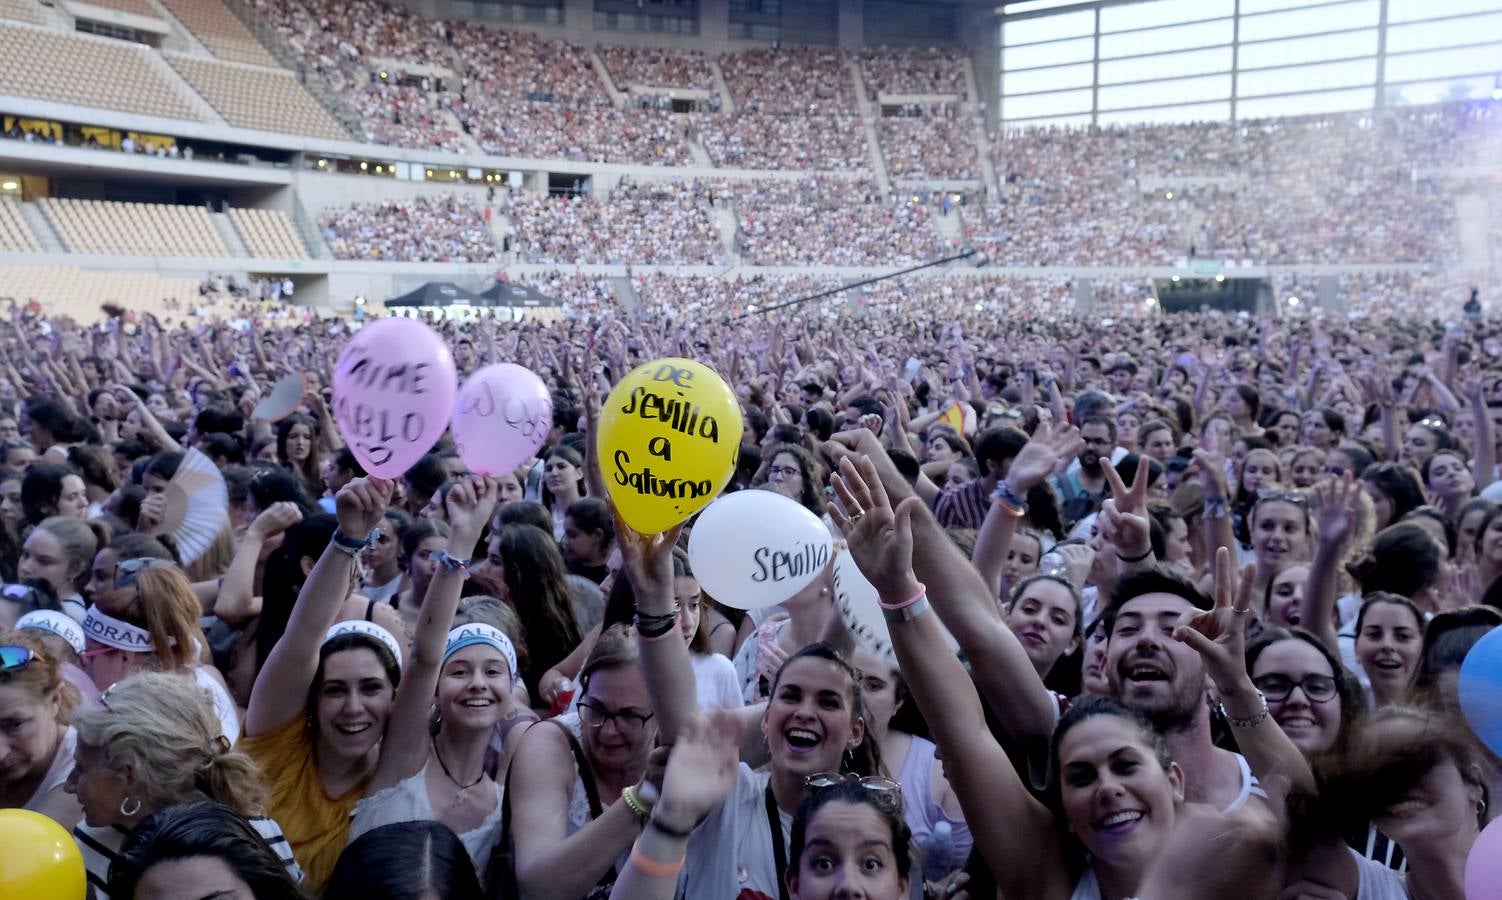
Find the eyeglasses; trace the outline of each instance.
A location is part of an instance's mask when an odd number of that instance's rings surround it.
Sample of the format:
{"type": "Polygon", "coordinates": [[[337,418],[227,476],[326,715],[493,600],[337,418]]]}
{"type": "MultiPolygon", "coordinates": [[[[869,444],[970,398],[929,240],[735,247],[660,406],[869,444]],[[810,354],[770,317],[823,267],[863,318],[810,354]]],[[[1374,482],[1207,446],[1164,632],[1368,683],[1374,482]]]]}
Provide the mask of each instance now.
{"type": "Polygon", "coordinates": [[[1280,501],[1294,504],[1303,507],[1308,505],[1308,497],[1303,491],[1282,491],[1271,489],[1262,489],[1257,492],[1257,503],[1280,501]]]}
{"type": "Polygon", "coordinates": [[[1448,431],[1448,425],[1441,419],[1431,417],[1423,419],[1414,424],[1433,430],[1448,431]]]}
{"type": "Polygon", "coordinates": [[[798,467],[776,466],[771,466],[768,470],[768,475],[780,478],[789,478],[798,477],[801,473],[798,467]]]}
{"type": "Polygon", "coordinates": [[[1316,674],[1305,675],[1302,680],[1296,681],[1283,674],[1268,674],[1253,679],[1253,684],[1270,701],[1285,701],[1295,687],[1300,688],[1312,703],[1323,703],[1328,701],[1337,694],[1337,683],[1333,677],[1316,674]]]}
{"type": "Polygon", "coordinates": [[[118,589],[127,587],[135,584],[141,572],[156,565],[169,564],[169,561],[156,558],[143,558],[128,559],[117,563],[114,587],[118,589]]]}
{"type": "Polygon", "coordinates": [[[0,669],[5,671],[22,669],[29,665],[36,657],[35,653],[29,648],[22,646],[7,645],[0,647],[0,669]]]}
{"type": "Polygon", "coordinates": [[[647,722],[654,717],[651,713],[644,714],[627,709],[612,711],[587,701],[580,701],[578,705],[580,712],[581,722],[596,730],[603,728],[606,723],[614,721],[619,732],[624,735],[637,735],[643,731],[647,722]]]}
{"type": "Polygon", "coordinates": [[[819,773],[806,777],[805,788],[822,789],[835,787],[848,783],[854,783],[872,794],[875,799],[893,808],[901,809],[901,785],[894,780],[880,776],[859,776],[853,773],[819,773]]]}

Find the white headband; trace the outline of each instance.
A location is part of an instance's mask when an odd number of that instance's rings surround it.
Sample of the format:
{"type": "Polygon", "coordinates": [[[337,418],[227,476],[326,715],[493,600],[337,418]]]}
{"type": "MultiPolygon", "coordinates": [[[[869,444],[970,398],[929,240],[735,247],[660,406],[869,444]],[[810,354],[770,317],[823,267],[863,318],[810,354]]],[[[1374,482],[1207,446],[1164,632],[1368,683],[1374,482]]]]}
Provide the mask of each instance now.
{"type": "Polygon", "coordinates": [[[373,622],[361,620],[349,620],[334,624],[326,633],[323,640],[324,644],[338,637],[348,634],[358,634],[378,640],[388,648],[395,659],[398,670],[401,671],[403,661],[401,645],[390,631],[373,622]]]}
{"type": "Polygon", "coordinates": [[[475,622],[453,628],[449,631],[443,658],[445,663],[454,654],[467,647],[482,644],[496,649],[506,658],[513,680],[517,673],[517,661],[514,647],[510,639],[499,629],[483,623],[475,622]]]}
{"type": "Polygon", "coordinates": [[[152,638],[148,631],[106,614],[94,604],[88,608],[83,627],[85,636],[111,648],[130,652],[147,653],[154,650],[152,638]]]}
{"type": "Polygon", "coordinates": [[[77,653],[82,653],[86,645],[83,631],[73,619],[60,612],[48,610],[35,610],[24,615],[18,619],[15,626],[17,630],[34,630],[49,633],[61,638],[77,653]]]}

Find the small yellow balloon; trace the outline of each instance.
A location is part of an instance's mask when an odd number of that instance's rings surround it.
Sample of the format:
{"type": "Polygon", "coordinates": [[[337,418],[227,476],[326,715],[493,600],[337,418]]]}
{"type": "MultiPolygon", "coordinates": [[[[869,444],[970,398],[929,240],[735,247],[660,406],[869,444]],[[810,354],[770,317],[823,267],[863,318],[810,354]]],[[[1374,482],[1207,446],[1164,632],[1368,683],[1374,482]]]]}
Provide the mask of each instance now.
{"type": "Polygon", "coordinates": [[[737,398],[723,379],[710,368],[692,360],[671,357],[651,361],[631,371],[611,390],[602,410],[596,448],[610,497],[625,523],[644,535],[661,532],[683,521],[712,501],[729,482],[738,462],[744,428],[737,398]]]}
{"type": "Polygon", "coordinates": [[[78,847],[69,832],[51,818],[28,810],[12,808],[0,810],[0,896],[10,900],[83,900],[86,890],[85,867],[78,847]]]}

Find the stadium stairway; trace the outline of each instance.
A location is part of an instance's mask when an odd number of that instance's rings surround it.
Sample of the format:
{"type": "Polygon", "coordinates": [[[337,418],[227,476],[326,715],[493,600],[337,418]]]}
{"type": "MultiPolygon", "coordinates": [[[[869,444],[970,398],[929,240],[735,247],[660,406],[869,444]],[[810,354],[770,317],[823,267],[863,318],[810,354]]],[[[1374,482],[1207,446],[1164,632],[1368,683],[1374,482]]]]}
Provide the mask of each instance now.
{"type": "Polygon", "coordinates": [[[432,108],[437,112],[438,117],[454,130],[459,139],[469,151],[477,155],[483,155],[484,151],[469,132],[465,131],[461,122],[450,110],[442,108],[435,103],[432,108]]]}
{"type": "Polygon", "coordinates": [[[876,121],[877,110],[874,103],[868,102],[865,84],[859,61],[852,58],[848,63],[856,94],[858,109],[862,120],[868,147],[868,155],[877,183],[884,195],[891,195],[893,188],[882,151],[876,121]]]}
{"type": "Polygon", "coordinates": [[[215,59],[214,54],[204,45],[198,39],[186,25],[176,18],[166,6],[158,0],[144,0],[161,19],[173,27],[173,37],[184,45],[179,47],[171,46],[165,46],[161,49],[179,52],[187,51],[206,59],[215,59]]]}
{"type": "MultiPolygon", "coordinates": [[[[199,119],[224,127],[229,127],[227,120],[175,70],[159,52],[146,52],[141,55],[158,74],[176,89],[176,93],[184,97],[199,119]]],[[[206,59],[214,59],[211,55],[206,59]]]]}
{"type": "Polygon", "coordinates": [[[230,255],[237,258],[250,257],[251,253],[230,216],[223,212],[210,212],[209,217],[216,231],[222,240],[230,255]]]}
{"type": "Polygon", "coordinates": [[[711,58],[709,62],[715,87],[720,97],[723,112],[730,115],[735,114],[736,110],[734,100],[729,88],[722,69],[717,59],[711,58]]]}
{"type": "Polygon", "coordinates": [[[690,151],[691,158],[696,165],[708,168],[714,168],[714,162],[703,145],[697,131],[689,126],[685,141],[690,151]]]}
{"type": "MultiPolygon", "coordinates": [[[[975,123],[974,128],[974,138],[978,154],[978,159],[982,177],[988,196],[995,199],[1000,196],[998,180],[985,130],[984,118],[977,113],[973,118],[975,123]]],[[[966,63],[969,72],[969,59],[966,63]]]]}
{"type": "Polygon", "coordinates": [[[225,7],[241,22],[276,61],[284,68],[295,73],[303,87],[349,134],[354,141],[364,141],[363,124],[358,114],[341,100],[321,77],[310,73],[298,54],[285,44],[275,30],[264,21],[242,0],[223,0],[225,7]]]}
{"type": "Polygon", "coordinates": [[[1464,269],[1478,271],[1486,269],[1490,264],[1489,229],[1489,213],[1487,201],[1483,195],[1472,191],[1455,197],[1456,222],[1458,234],[1459,266],[1464,269]]]}
{"type": "Polygon", "coordinates": [[[617,276],[609,278],[617,297],[629,315],[635,315],[641,309],[641,303],[631,278],[627,276],[617,276]]]}
{"type": "Polygon", "coordinates": [[[617,108],[624,108],[627,103],[627,97],[617,86],[603,61],[596,51],[591,50],[589,56],[590,62],[605,88],[611,100],[613,106],[617,108]]]}
{"type": "Polygon", "coordinates": [[[952,205],[947,216],[943,214],[940,208],[930,203],[925,204],[936,230],[947,246],[958,247],[963,246],[965,242],[963,231],[959,204],[952,205]]]}
{"type": "Polygon", "coordinates": [[[37,203],[28,201],[18,204],[18,211],[41,248],[42,253],[65,253],[68,249],[37,203]]]}
{"type": "Polygon", "coordinates": [[[730,265],[739,265],[740,261],[736,251],[737,220],[734,206],[735,202],[732,198],[729,205],[710,207],[712,217],[720,236],[725,257],[730,261],[730,265]]]}

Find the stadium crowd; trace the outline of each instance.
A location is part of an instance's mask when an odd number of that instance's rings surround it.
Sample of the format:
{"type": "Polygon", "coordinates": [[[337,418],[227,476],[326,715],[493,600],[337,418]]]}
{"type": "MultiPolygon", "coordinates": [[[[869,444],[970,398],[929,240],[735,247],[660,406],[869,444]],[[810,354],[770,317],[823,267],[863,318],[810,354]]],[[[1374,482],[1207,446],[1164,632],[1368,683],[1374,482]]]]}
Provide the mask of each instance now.
{"type": "MultiPolygon", "coordinates": [[[[630,317],[604,281],[558,273],[538,286],[569,298],[569,317],[554,325],[434,321],[463,376],[494,360],[537,371],[553,394],[552,429],[538,454],[515,471],[475,477],[446,438],[397,480],[366,477],[333,423],[330,367],[353,326],[281,325],[249,306],[219,324],[146,315],[87,326],[13,306],[0,365],[0,718],[6,725],[0,807],[27,807],[73,829],[95,897],[158,898],[182,857],[207,857],[244,896],[657,897],[827,897],[856,884],[867,898],[970,897],[1457,896],[1466,852],[1486,824],[1498,767],[1476,738],[1497,741],[1496,722],[1460,719],[1456,669],[1501,618],[1502,322],[1457,297],[1390,305],[1427,287],[1413,274],[1350,279],[1339,287],[1362,305],[1349,316],[1152,315],[1138,284],[1105,285],[1088,317],[1070,312],[1070,283],[978,274],[890,281],[766,317],[727,320],[833,284],[807,275],[731,280],[638,276],[630,317]],[[888,633],[876,642],[835,562],[779,606],[742,612],[733,588],[708,597],[681,550],[615,520],[594,443],[602,394],[634,364],[668,354],[696,357],[730,381],[746,423],[730,491],[775,490],[819,516],[885,607],[888,633]],[[272,387],[297,372],[302,398],[272,387]]],[[[780,202],[823,196],[824,186],[793,183],[780,202]]],[[[1277,291],[1318,289],[1293,275],[1277,291]]]]}
{"type": "Polygon", "coordinates": [[[943,247],[926,205],[902,194],[886,200],[873,180],[817,177],[792,180],[764,179],[730,182],[729,187],[735,194],[738,229],[735,242],[744,261],[757,265],[819,264],[824,265],[884,265],[936,258],[943,247]]]}
{"type": "Polygon", "coordinates": [[[324,210],[321,220],[324,237],[336,258],[440,262],[485,262],[498,260],[499,252],[480,204],[470,194],[421,195],[410,199],[380,201],[324,210]]]}

